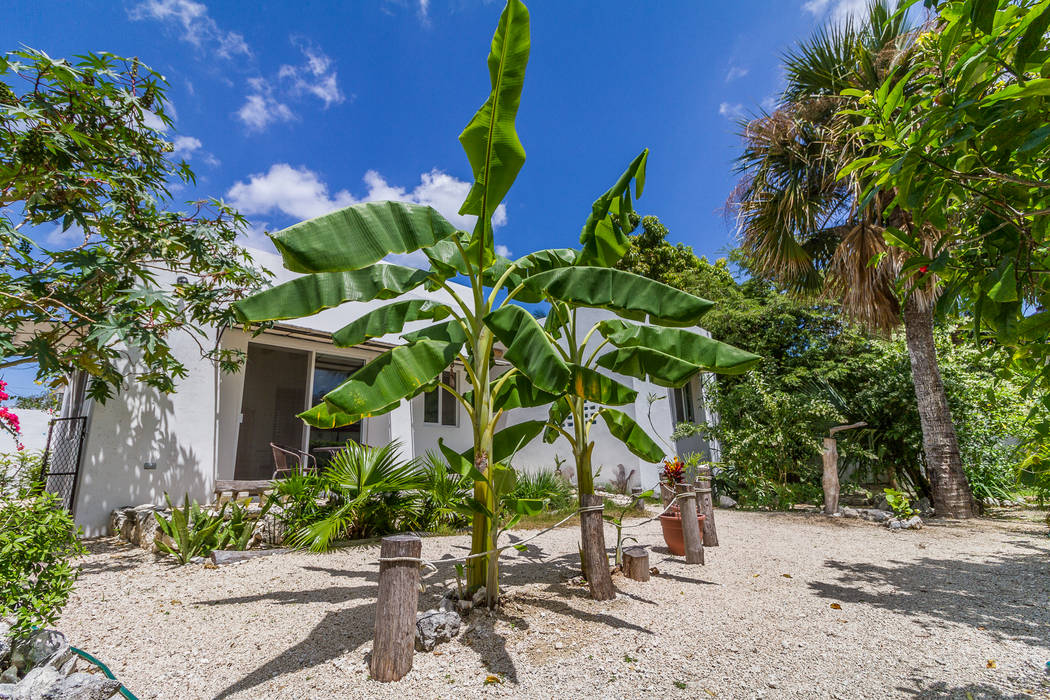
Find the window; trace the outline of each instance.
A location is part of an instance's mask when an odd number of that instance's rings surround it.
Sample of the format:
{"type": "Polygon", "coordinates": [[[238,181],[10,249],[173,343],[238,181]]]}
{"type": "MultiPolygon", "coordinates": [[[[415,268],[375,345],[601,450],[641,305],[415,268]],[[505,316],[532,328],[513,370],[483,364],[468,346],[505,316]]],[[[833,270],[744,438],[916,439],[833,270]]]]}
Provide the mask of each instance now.
{"type": "MultiPolygon", "coordinates": [[[[451,393],[441,387],[424,393],[424,422],[449,426],[454,426],[458,425],[457,400],[451,393]]],[[[456,388],[456,376],[454,370],[446,370],[441,377],[441,381],[452,388],[456,388]]]]}
{"type": "Polygon", "coordinates": [[[693,395],[692,382],[691,380],[682,387],[673,390],[674,413],[675,423],[695,423],[695,405],[693,395]]]}

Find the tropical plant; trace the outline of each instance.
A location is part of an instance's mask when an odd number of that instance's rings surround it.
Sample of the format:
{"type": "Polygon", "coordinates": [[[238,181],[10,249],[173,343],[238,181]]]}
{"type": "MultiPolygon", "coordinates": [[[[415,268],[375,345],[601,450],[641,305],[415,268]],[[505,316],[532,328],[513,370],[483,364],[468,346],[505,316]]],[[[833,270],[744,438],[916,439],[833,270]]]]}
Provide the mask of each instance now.
{"type": "Polygon", "coordinates": [[[0,454],[0,494],[15,495],[25,495],[35,486],[39,486],[43,471],[43,450],[20,450],[12,453],[5,452],[0,454]]]}
{"type": "Polygon", "coordinates": [[[0,618],[11,620],[13,633],[17,636],[28,634],[33,628],[53,624],[58,618],[73,588],[80,569],[72,565],[72,560],[85,552],[78,541],[79,531],[69,514],[54,495],[41,490],[20,496],[0,493],[0,613],[0,618]]]}
{"type": "Polygon", "coordinates": [[[191,503],[188,493],[184,497],[184,504],[181,509],[174,507],[166,492],[165,499],[171,515],[167,517],[156,511],[154,516],[161,532],[169,541],[159,536],[154,542],[159,551],[174,556],[180,565],[185,565],[198,556],[205,556],[219,547],[220,531],[224,524],[226,506],[225,502],[217,512],[207,512],[195,500],[191,503]]]}
{"type": "Polygon", "coordinates": [[[525,472],[519,473],[515,487],[509,494],[510,498],[542,500],[546,503],[545,509],[552,511],[561,511],[571,506],[573,501],[573,489],[562,477],[552,470],[546,469],[533,472],[525,472]]]}
{"type": "Polygon", "coordinates": [[[234,321],[228,303],[256,287],[262,278],[236,240],[246,221],[219,200],[191,202],[186,212],[171,211],[174,186],[196,182],[190,166],[171,157],[172,145],[166,131],[173,126],[164,78],[138,61],[104,53],[79,56],[72,62],[27,48],[0,56],[0,290],[0,368],[36,362],[39,378],[57,384],[77,370],[90,378],[87,395],[102,401],[129,379],[169,392],[187,370],[170,345],[180,331],[197,341],[201,353],[227,370],[236,369],[242,355],[209,342],[206,329],[234,321]],[[129,374],[123,364],[132,350],[139,367],[129,374]]]}
{"type": "Polygon", "coordinates": [[[413,528],[423,530],[459,529],[469,524],[471,514],[465,506],[471,495],[474,483],[469,477],[455,473],[438,453],[428,451],[422,462],[422,476],[423,486],[420,492],[421,499],[420,514],[413,528]]]}
{"type": "Polygon", "coordinates": [[[286,477],[273,481],[273,487],[267,498],[267,503],[276,508],[275,512],[282,524],[286,534],[301,530],[305,526],[313,524],[322,518],[326,497],[323,480],[314,473],[293,472],[286,477]]]}
{"type": "Polygon", "coordinates": [[[904,519],[911,517],[917,513],[911,506],[911,501],[909,495],[905,492],[890,488],[886,488],[884,491],[887,502],[896,517],[904,519]]]}
{"type": "Polygon", "coordinates": [[[684,477],[685,463],[676,455],[671,458],[664,460],[660,479],[662,483],[672,488],[679,484],[684,483],[684,477]]]}
{"type": "MultiPolygon", "coordinates": [[[[243,324],[303,317],[348,301],[390,300],[420,286],[447,293],[448,303],[410,299],[385,305],[333,334],[335,344],[350,347],[373,337],[401,332],[409,321],[432,320],[438,324],[400,336],[405,342],[368,363],[301,417],[311,425],[329,428],[387,412],[403,401],[437,385],[460,401],[472,423],[473,447],[458,457],[441,449],[456,473],[474,476],[476,512],[472,534],[472,552],[479,554],[493,550],[499,527],[493,520],[498,508],[496,466],[543,430],[544,421],[519,423],[497,432],[496,426],[503,413],[517,407],[546,405],[572,388],[578,395],[608,385],[601,379],[577,383],[558,346],[549,342],[537,321],[515,302],[537,302],[549,297],[572,305],[607,308],[638,321],[648,316],[667,325],[693,326],[708,303],[637,276],[611,268],[629,245],[621,223],[631,213],[630,181],[641,194],[647,151],[638,156],[617,183],[594,204],[580,236],[582,250],[564,249],[538,251],[512,262],[495,254],[491,219],[524,164],[524,152],[514,127],[530,47],[528,11],[519,0],[509,0],[495,33],[488,60],[492,92],[459,137],[476,178],[459,212],[477,217],[472,234],[458,231],[430,207],[396,202],[361,203],[293,226],[271,236],[288,269],[307,274],[235,304],[236,315],[243,324]],[[380,263],[386,255],[420,250],[431,264],[427,271],[380,263]],[[464,393],[440,381],[442,372],[453,363],[462,366],[470,382],[464,393]],[[507,346],[503,358],[512,368],[494,378],[494,346],[497,338],[507,346]],[[464,288],[449,283],[456,275],[467,281],[464,288]],[[468,454],[470,470],[460,468],[468,454]]],[[[490,605],[498,599],[498,564],[495,556],[473,558],[467,576],[470,590],[485,585],[490,605]]],[[[629,339],[632,330],[625,324],[621,365],[636,363],[641,374],[655,357],[629,339]]],[[[620,421],[617,430],[632,432],[628,421],[620,421]]]]}
{"type": "Polygon", "coordinates": [[[625,506],[620,509],[615,515],[611,513],[603,513],[603,519],[614,527],[616,532],[616,541],[614,559],[614,566],[622,566],[623,562],[622,554],[624,543],[631,541],[637,542],[637,537],[623,537],[623,520],[627,513],[635,510],[637,503],[653,496],[654,494],[653,490],[649,490],[640,494],[633,495],[631,501],[625,506]]]}
{"type": "Polygon", "coordinates": [[[871,180],[855,164],[878,158],[880,143],[853,130],[858,120],[852,113],[866,91],[887,90],[897,97],[910,88],[908,77],[914,55],[913,33],[904,14],[893,12],[884,0],[871,3],[864,21],[832,24],[787,53],[784,62],[787,85],[774,112],[749,121],[743,129],[744,151],[738,160],[742,179],[733,197],[739,216],[742,245],[750,267],[800,293],[819,292],[840,300],[843,313],[870,328],[889,332],[903,322],[923,432],[924,450],[937,515],[966,518],[973,514],[973,499],[961,461],[958,442],[938,366],[933,331],[933,309],[938,290],[935,277],[906,265],[900,249],[888,245],[884,233],[911,229],[923,251],[933,250],[936,232],[929,226],[915,227],[907,214],[893,205],[901,193],[891,188],[870,192],[871,180]]]}
{"type": "Polygon", "coordinates": [[[326,501],[313,522],[305,523],[286,538],[293,546],[308,547],[313,551],[327,551],[335,540],[372,537],[395,531],[401,522],[410,522],[419,519],[422,505],[419,491],[427,485],[417,459],[403,460],[400,454],[400,444],[395,441],[375,448],[348,440],[345,448],[335,455],[319,478],[326,501]]]}
{"type": "MultiPolygon", "coordinates": [[[[907,91],[894,90],[892,85],[903,81],[899,68],[856,95],[854,138],[877,141],[881,148],[850,163],[869,183],[868,197],[895,191],[894,203],[911,219],[912,226],[888,229],[885,236],[904,259],[904,270],[916,272],[919,281],[936,276],[941,282],[941,308],[962,307],[968,314],[977,342],[983,346],[993,340],[1011,350],[1014,367],[1036,401],[1032,422],[1036,436],[1025,446],[1038,463],[1039,446],[1050,438],[1050,393],[1050,284],[1046,271],[1050,265],[1050,127],[1050,103],[1046,98],[1050,77],[1050,9],[1045,2],[1006,0],[928,0],[925,4],[936,13],[918,34],[907,91]],[[924,246],[917,233],[930,229],[939,232],[932,246],[924,246]]],[[[898,14],[908,13],[917,2],[902,2],[898,14]]]]}
{"type": "Polygon", "coordinates": [[[251,501],[250,497],[241,502],[232,501],[230,505],[230,516],[220,527],[214,549],[244,551],[248,548],[255,533],[256,524],[265,517],[274,503],[273,499],[267,499],[258,514],[251,514],[249,506],[251,501]]]}

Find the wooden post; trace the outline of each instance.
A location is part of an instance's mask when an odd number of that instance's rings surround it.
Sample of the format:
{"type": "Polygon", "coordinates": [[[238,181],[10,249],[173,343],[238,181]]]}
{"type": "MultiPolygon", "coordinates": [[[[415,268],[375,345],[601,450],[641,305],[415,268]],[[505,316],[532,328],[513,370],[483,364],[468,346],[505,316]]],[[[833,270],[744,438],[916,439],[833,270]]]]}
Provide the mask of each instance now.
{"type": "Polygon", "coordinates": [[[839,493],[840,489],[837,466],[838,453],[837,448],[837,442],[835,438],[827,437],[822,440],[824,444],[823,461],[823,477],[822,482],[824,494],[824,514],[833,515],[838,512],[839,493]]]}
{"type": "MultiPolygon", "coordinates": [[[[601,510],[580,512],[583,557],[584,573],[590,587],[591,597],[596,600],[609,600],[616,598],[608,563],[604,537],[604,523],[601,510]]],[[[603,506],[603,497],[593,494],[581,494],[581,506],[603,506]]]]}
{"type": "Polygon", "coordinates": [[[695,490],[697,494],[699,511],[705,516],[703,531],[703,546],[708,547],[718,547],[718,541],[715,523],[710,471],[710,467],[699,467],[695,490]]]}
{"type": "Polygon", "coordinates": [[[631,494],[634,499],[634,510],[640,513],[645,513],[645,503],[644,499],[637,498],[643,493],[642,487],[631,487],[631,494]]]}
{"type": "Polygon", "coordinates": [[[649,557],[646,548],[639,546],[633,546],[623,549],[623,564],[622,569],[625,576],[634,580],[641,581],[648,581],[650,577],[649,557]]]}
{"type": "Polygon", "coordinates": [[[702,538],[698,518],[696,496],[691,485],[680,485],[680,493],[678,503],[680,508],[686,564],[704,564],[704,556],[702,538]]]}
{"type": "MultiPolygon", "coordinates": [[[[412,669],[419,590],[419,563],[412,561],[380,561],[379,586],[376,610],[375,635],[370,665],[371,676],[376,680],[385,682],[399,680],[412,669]]],[[[380,559],[403,557],[418,558],[421,554],[421,539],[412,535],[394,535],[382,538],[380,559]]]]}

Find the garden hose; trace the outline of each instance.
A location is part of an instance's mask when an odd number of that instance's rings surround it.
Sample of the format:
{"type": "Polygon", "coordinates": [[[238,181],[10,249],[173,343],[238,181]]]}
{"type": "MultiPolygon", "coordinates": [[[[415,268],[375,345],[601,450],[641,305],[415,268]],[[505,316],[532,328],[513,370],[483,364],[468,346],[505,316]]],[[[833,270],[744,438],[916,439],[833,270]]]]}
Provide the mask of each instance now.
{"type": "MultiPolygon", "coordinates": [[[[107,677],[114,680],[118,680],[106,665],[87,652],[75,647],[70,646],[71,651],[91,663],[97,666],[104,674],[107,677]]],[[[128,700],[137,700],[137,699],[122,683],[118,692],[128,700]]]]}

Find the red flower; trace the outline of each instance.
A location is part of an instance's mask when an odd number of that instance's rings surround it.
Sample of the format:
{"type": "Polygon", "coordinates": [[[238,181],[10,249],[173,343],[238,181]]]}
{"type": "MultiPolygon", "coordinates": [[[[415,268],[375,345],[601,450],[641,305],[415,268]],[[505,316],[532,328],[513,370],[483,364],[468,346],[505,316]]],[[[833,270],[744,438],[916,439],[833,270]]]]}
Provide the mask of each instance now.
{"type": "Polygon", "coordinates": [[[926,265],[919,267],[919,271],[924,274],[928,271],[928,266],[924,266],[926,265]]]}
{"type": "Polygon", "coordinates": [[[672,459],[664,460],[664,466],[662,471],[661,480],[670,486],[684,482],[684,472],[685,464],[676,456],[672,459]]]}

